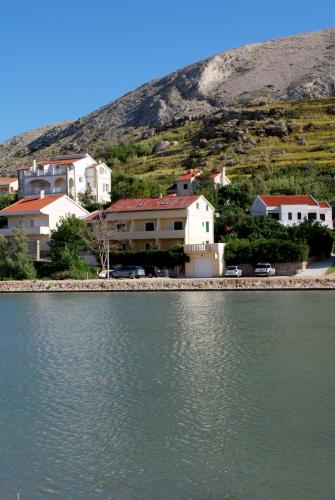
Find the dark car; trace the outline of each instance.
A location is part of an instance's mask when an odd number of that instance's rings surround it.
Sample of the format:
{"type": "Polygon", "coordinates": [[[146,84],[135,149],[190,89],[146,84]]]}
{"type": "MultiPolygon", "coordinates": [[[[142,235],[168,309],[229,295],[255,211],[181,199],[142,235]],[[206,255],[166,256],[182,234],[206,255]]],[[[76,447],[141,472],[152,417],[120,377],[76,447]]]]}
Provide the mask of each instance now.
{"type": "Polygon", "coordinates": [[[145,271],[145,275],[148,277],[164,277],[165,275],[166,274],[157,267],[158,266],[148,265],[143,266],[143,267],[145,271]]]}
{"type": "Polygon", "coordinates": [[[145,272],[142,266],[124,266],[118,268],[111,273],[110,272],[110,276],[113,278],[140,278],[145,276],[145,272]]]}

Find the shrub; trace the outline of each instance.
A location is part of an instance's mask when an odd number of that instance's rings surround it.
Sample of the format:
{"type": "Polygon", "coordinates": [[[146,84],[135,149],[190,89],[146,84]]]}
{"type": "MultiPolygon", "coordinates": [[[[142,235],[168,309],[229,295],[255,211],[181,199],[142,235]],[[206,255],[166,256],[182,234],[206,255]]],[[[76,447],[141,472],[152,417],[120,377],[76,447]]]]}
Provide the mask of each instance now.
{"type": "Polygon", "coordinates": [[[335,238],[334,231],[327,228],[316,221],[306,221],[301,224],[293,227],[289,229],[289,233],[290,237],[293,241],[304,242],[309,246],[309,256],[317,257],[328,256],[331,254],[335,238]]]}
{"type": "Polygon", "coordinates": [[[162,268],[163,267],[172,268],[178,265],[183,265],[187,259],[182,247],[177,246],[165,251],[161,250],[138,251],[110,252],[110,265],[155,265],[162,268]]]}
{"type": "Polygon", "coordinates": [[[236,239],[232,239],[227,244],[225,248],[225,255],[226,263],[235,265],[242,264],[250,264],[254,265],[261,261],[268,261],[273,263],[290,262],[301,262],[307,260],[308,252],[308,246],[304,243],[299,242],[299,243],[289,241],[273,239],[261,239],[252,241],[236,239]]]}

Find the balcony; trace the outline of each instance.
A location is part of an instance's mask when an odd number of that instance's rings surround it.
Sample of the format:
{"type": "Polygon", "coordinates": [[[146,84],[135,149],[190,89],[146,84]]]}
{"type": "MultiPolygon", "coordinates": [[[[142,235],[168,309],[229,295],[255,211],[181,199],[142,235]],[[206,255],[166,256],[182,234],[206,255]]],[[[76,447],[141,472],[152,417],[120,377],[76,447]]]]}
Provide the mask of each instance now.
{"type": "Polygon", "coordinates": [[[64,167],[48,167],[50,168],[41,169],[37,168],[36,170],[23,170],[23,175],[24,177],[35,178],[53,176],[59,176],[66,175],[67,171],[68,170],[64,167]]]}
{"type": "Polygon", "coordinates": [[[108,235],[109,239],[114,240],[134,240],[138,239],[142,240],[167,239],[185,239],[185,230],[167,230],[149,231],[139,230],[135,231],[131,231],[127,230],[120,230],[108,231],[108,235]]]}
{"type": "Polygon", "coordinates": [[[219,252],[220,248],[221,248],[220,245],[225,245],[222,243],[212,243],[210,244],[190,244],[184,245],[184,251],[187,255],[189,253],[210,252],[219,252]]]}
{"type": "Polygon", "coordinates": [[[39,187],[35,188],[31,188],[26,190],[26,189],[21,190],[19,194],[21,198],[24,197],[34,197],[39,196],[41,191],[44,191],[45,196],[46,195],[63,195],[67,194],[66,188],[64,187],[39,187]]]}
{"type": "Polygon", "coordinates": [[[14,227],[8,228],[7,226],[3,226],[5,227],[0,228],[0,236],[9,237],[15,237],[15,235],[16,231],[21,230],[25,234],[28,236],[37,235],[35,236],[42,235],[49,235],[50,233],[50,228],[47,226],[25,227],[14,227]]]}

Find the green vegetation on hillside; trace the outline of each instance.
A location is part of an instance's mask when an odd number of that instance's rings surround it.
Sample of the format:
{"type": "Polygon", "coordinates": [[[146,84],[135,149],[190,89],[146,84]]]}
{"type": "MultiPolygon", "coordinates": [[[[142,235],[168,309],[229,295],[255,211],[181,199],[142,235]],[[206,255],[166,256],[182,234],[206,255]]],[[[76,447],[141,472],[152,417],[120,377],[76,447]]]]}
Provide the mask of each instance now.
{"type": "Polygon", "coordinates": [[[180,127],[166,130],[146,139],[139,141],[107,146],[97,152],[113,169],[113,178],[120,174],[128,176],[127,184],[136,183],[132,178],[160,185],[156,192],[160,192],[168,187],[182,171],[188,168],[201,168],[206,175],[215,170],[224,162],[227,167],[227,175],[247,190],[249,205],[256,193],[278,193],[297,194],[310,193],[320,199],[326,198],[335,206],[335,99],[292,102],[258,106],[250,106],[244,109],[241,116],[256,113],[257,118],[228,120],[220,117],[194,121],[180,127]],[[167,147],[158,153],[154,153],[156,146],[162,141],[169,141],[167,147]]]}

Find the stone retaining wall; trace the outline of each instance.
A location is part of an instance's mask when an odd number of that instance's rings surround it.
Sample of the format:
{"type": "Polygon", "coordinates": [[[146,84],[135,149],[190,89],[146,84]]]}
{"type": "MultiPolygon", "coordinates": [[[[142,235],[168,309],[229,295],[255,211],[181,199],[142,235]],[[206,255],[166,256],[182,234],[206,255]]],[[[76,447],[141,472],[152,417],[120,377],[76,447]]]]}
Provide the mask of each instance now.
{"type": "MultiPolygon", "coordinates": [[[[272,265],[276,270],[276,276],[293,276],[302,271],[306,268],[306,263],[302,262],[292,262],[288,263],[276,263],[272,265]]],[[[242,268],[243,276],[249,276],[251,277],[255,275],[254,271],[255,267],[250,264],[241,264],[240,267],[242,268]]]]}
{"type": "Polygon", "coordinates": [[[137,280],[82,280],[46,281],[42,280],[26,281],[6,281],[0,282],[0,293],[29,292],[94,292],[163,291],[192,290],[259,290],[310,289],[328,289],[335,290],[335,276],[317,278],[282,277],[268,278],[226,278],[192,279],[148,278],[137,280]]]}

